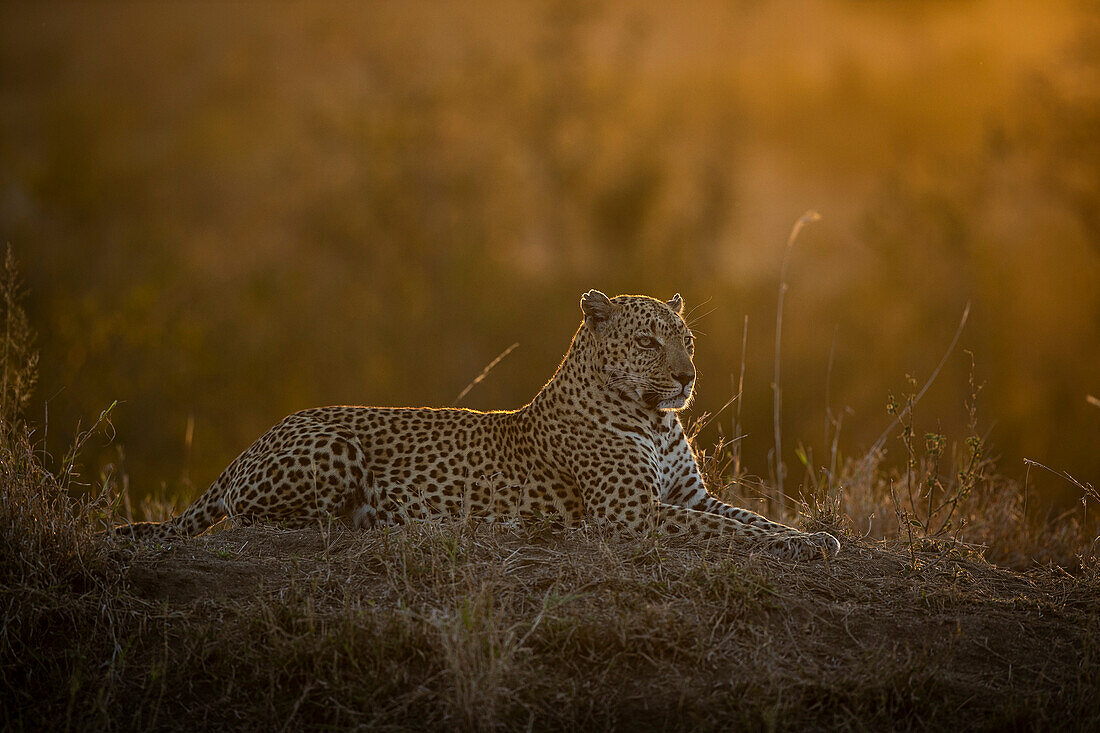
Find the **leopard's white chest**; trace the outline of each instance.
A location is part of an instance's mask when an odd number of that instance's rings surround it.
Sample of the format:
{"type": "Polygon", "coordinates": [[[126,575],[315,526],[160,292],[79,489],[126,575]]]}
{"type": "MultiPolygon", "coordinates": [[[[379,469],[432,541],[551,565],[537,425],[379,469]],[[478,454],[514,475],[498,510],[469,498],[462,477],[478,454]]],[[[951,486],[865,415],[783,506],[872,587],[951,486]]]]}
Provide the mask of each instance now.
{"type": "Polygon", "coordinates": [[[672,482],[692,473],[695,469],[694,460],[677,417],[671,412],[665,414],[657,430],[614,429],[616,432],[636,446],[644,461],[658,475],[663,493],[672,482]]]}

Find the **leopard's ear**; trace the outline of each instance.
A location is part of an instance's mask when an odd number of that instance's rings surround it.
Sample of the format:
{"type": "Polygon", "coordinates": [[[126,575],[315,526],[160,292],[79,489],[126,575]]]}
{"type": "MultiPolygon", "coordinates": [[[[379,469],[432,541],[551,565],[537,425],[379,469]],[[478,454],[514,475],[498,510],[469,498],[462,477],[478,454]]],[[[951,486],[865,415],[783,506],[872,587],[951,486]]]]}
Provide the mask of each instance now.
{"type": "Polygon", "coordinates": [[[676,293],[671,300],[667,301],[667,305],[672,309],[672,311],[678,315],[682,315],[683,311],[683,301],[680,294],[676,293]]]}
{"type": "Polygon", "coordinates": [[[615,307],[604,293],[598,290],[590,290],[582,296],[580,302],[581,308],[587,322],[591,319],[595,324],[605,320],[610,317],[615,307]]]}

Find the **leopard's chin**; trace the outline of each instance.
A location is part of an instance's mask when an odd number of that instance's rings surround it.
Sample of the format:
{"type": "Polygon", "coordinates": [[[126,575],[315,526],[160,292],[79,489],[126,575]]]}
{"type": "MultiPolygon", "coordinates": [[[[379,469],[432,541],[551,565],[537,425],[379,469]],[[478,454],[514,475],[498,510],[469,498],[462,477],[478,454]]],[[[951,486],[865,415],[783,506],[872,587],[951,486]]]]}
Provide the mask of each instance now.
{"type": "Polygon", "coordinates": [[[693,394],[691,390],[685,389],[675,396],[658,401],[655,406],[657,410],[664,411],[678,411],[687,408],[692,400],[693,394]]]}

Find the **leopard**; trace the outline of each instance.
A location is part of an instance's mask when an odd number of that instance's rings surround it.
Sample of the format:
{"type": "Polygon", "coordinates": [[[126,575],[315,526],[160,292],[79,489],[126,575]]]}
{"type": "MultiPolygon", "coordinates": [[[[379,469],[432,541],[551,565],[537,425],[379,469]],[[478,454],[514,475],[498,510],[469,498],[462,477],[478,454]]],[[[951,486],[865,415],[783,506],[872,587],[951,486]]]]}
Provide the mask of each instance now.
{"type": "Polygon", "coordinates": [[[682,417],[695,392],[694,336],[684,319],[684,301],[678,293],[669,301],[642,295],[609,296],[591,289],[580,297],[581,321],[557,370],[530,402],[516,410],[484,411],[461,408],[334,406],[305,409],[283,419],[243,451],[187,509],[167,521],[123,524],[111,531],[132,540],[167,540],[197,536],[227,518],[246,524],[258,522],[299,527],[336,518],[357,529],[457,518],[522,522],[542,518],[567,525],[606,524],[630,532],[715,539],[787,560],[833,559],[841,549],[838,540],[827,532],[804,532],[723,501],[708,491],[682,417]]]}

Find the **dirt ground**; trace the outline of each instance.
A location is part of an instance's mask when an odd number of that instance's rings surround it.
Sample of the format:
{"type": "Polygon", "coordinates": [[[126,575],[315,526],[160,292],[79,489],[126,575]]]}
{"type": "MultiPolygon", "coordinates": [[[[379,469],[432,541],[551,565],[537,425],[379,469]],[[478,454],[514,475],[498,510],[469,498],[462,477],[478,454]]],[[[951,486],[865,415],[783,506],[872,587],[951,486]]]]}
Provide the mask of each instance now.
{"type": "MultiPolygon", "coordinates": [[[[457,526],[373,532],[239,528],[134,553],[127,568],[128,591],[175,620],[168,631],[217,618],[254,618],[278,626],[279,611],[293,610],[286,634],[310,644],[340,633],[341,624],[374,617],[368,631],[337,656],[368,646],[376,663],[396,666],[425,689],[413,694],[404,687],[345,718],[309,704],[313,687],[296,688],[291,717],[302,723],[354,722],[405,727],[416,719],[433,726],[618,728],[635,724],[671,728],[720,728],[732,721],[781,728],[1088,728],[1100,721],[1097,644],[1100,594],[1069,575],[1046,570],[1022,575],[946,552],[935,554],[848,543],[837,560],[793,565],[715,545],[631,539],[592,530],[513,530],[457,526]]],[[[275,703],[275,718],[288,713],[275,703]]]]}

